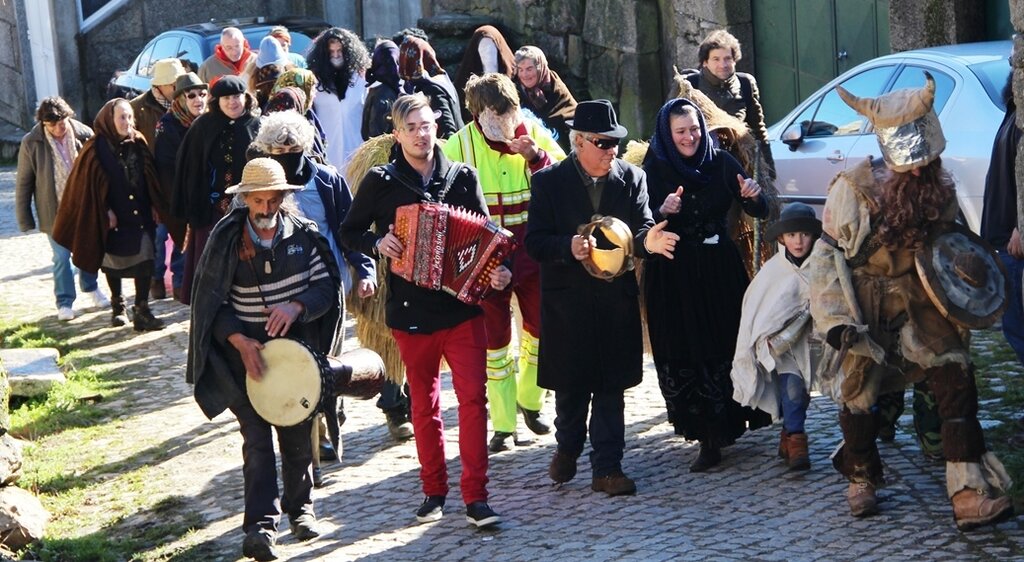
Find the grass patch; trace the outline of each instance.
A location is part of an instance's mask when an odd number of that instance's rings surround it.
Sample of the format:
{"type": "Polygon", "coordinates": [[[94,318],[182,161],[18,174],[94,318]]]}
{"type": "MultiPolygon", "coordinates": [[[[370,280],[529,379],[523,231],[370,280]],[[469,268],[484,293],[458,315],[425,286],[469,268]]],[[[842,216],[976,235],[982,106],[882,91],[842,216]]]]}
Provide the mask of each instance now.
{"type": "Polygon", "coordinates": [[[52,516],[42,540],[18,554],[24,559],[48,561],[90,561],[105,562],[169,560],[178,554],[163,546],[177,541],[203,525],[201,514],[185,497],[167,495],[167,476],[153,459],[152,443],[118,441],[124,425],[136,422],[118,417],[101,405],[104,399],[124,389],[116,371],[98,362],[87,349],[76,349],[57,331],[36,324],[0,322],[0,345],[11,348],[54,347],[62,354],[59,363],[69,382],[53,387],[47,395],[13,402],[10,414],[11,434],[26,441],[20,486],[33,491],[52,516]]]}

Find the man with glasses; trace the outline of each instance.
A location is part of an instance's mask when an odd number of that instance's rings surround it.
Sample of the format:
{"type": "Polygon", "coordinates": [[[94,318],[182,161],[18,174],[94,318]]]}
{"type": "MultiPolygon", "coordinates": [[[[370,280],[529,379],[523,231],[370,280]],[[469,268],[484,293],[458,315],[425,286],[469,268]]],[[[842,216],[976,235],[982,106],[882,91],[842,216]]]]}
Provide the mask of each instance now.
{"type": "MultiPolygon", "coordinates": [[[[421,524],[441,519],[449,488],[441,413],[439,364],[442,356],[451,367],[452,381],[458,401],[459,447],[462,466],[461,489],[466,508],[466,521],[478,527],[494,525],[501,519],[487,504],[487,433],[485,381],[486,349],[485,325],[480,306],[466,304],[445,292],[420,287],[389,272],[385,321],[396,341],[405,368],[411,396],[413,420],[424,499],[415,515],[421,524]]],[[[441,202],[487,216],[487,206],[475,171],[470,167],[449,161],[437,144],[436,116],[427,97],[420,93],[400,96],[393,105],[392,120],[397,148],[389,165],[373,167],[362,180],[341,229],[341,241],[347,248],[377,257],[400,258],[404,243],[393,233],[397,207],[428,201],[441,202]]],[[[500,291],[510,283],[512,273],[501,265],[490,276],[491,287],[500,291]]]]}
{"type": "MultiPolygon", "coordinates": [[[[53,278],[58,320],[67,322],[74,319],[73,303],[76,297],[73,268],[70,251],[53,240],[51,234],[59,202],[72,166],[85,141],[93,136],[92,129],[74,118],[74,112],[64,99],[57,97],[47,97],[41,101],[36,113],[37,124],[23,137],[18,155],[15,195],[16,215],[20,231],[26,232],[37,227],[47,235],[53,254],[53,278]],[[34,199],[38,221],[33,217],[32,209],[34,199]]],[[[96,273],[79,271],[79,288],[89,297],[96,308],[110,307],[109,299],[99,290],[96,273]]]]}
{"type": "Polygon", "coordinates": [[[592,276],[583,265],[599,241],[579,234],[579,226],[589,224],[597,215],[617,218],[626,224],[632,234],[633,254],[646,259],[658,253],[670,259],[679,235],[664,231],[665,222],[655,225],[649,209],[645,172],[617,158],[618,143],[626,134],[607,99],[578,103],[574,119],[569,121],[572,156],[534,175],[525,243],[527,251],[541,266],[541,342],[538,370],[538,385],[555,391],[557,448],[549,467],[549,477],[560,485],[576,475],[577,461],[586,443],[588,410],[590,414],[592,489],[612,496],[636,493],[635,483],[623,473],[621,465],[624,447],[624,390],[641,383],[643,346],[636,276],[630,273],[609,279],[592,276]]]}

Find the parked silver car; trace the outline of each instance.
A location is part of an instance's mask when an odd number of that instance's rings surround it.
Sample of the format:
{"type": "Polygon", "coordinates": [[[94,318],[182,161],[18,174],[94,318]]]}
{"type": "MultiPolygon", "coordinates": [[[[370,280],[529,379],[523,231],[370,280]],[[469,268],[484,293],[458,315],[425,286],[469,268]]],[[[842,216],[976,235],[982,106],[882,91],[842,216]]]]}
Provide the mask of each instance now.
{"type": "Polygon", "coordinates": [[[935,109],[942,124],[947,146],[942,156],[943,165],[955,178],[963,219],[976,233],[980,227],[985,179],[995,133],[1005,112],[1001,91],[1010,72],[1008,60],[1012,45],[1009,40],[930,48],[891,54],[861,64],[828,83],[767,130],[778,175],[776,184],[784,201],[800,201],[820,207],[824,202],[828,185],[836,174],[870,156],[880,157],[880,151],[870,123],[843,102],[834,88],[839,84],[855,95],[873,97],[890,91],[925,85],[924,70],[929,71],[937,82],[935,109]]]}

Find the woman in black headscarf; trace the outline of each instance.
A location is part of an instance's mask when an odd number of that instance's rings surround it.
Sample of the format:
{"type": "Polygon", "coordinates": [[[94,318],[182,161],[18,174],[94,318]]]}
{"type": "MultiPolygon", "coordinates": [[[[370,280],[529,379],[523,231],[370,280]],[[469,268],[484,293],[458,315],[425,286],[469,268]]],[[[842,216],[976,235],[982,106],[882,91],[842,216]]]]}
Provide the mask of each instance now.
{"type": "Polygon", "coordinates": [[[666,402],[669,420],[677,433],[701,443],[700,453],[689,469],[699,473],[721,462],[721,448],[730,445],[746,430],[770,424],[770,418],[762,412],[743,407],[734,401],[730,372],[739,325],[742,300],[749,280],[738,250],[728,233],[726,216],[733,202],[738,201],[745,213],[758,218],[767,216],[768,206],[757,183],[747,177],[741,166],[730,154],[713,146],[702,114],[690,100],[679,98],[667,102],[658,113],[655,132],[642,167],[647,171],[651,210],[656,221],[669,220],[666,230],[680,235],[674,260],[650,260],[645,264],[644,291],[649,333],[661,390],[666,402]]]}
{"type": "Polygon", "coordinates": [[[208,112],[196,118],[185,135],[177,155],[177,171],[172,198],[172,214],[186,221],[189,229],[185,251],[185,270],[181,293],[181,303],[191,304],[191,287],[197,265],[212,227],[228,210],[232,197],[224,193],[227,187],[238,183],[246,160],[246,150],[259,129],[259,120],[253,111],[257,106],[255,98],[247,92],[245,82],[237,76],[223,76],[210,89],[208,112]]]}
{"type": "Polygon", "coordinates": [[[71,250],[73,263],[84,271],[95,272],[102,268],[111,291],[112,326],[124,326],[127,322],[122,286],[122,278],[133,278],[135,283],[135,305],[131,308],[134,329],[138,331],[160,330],[164,323],[152,315],[148,304],[154,261],[154,239],[156,222],[162,197],[151,154],[141,133],[135,129],[133,109],[126,99],[116,98],[107,102],[99,111],[93,125],[96,135],[84,144],[70,172],[57,214],[52,234],[54,241],[71,250]]]}

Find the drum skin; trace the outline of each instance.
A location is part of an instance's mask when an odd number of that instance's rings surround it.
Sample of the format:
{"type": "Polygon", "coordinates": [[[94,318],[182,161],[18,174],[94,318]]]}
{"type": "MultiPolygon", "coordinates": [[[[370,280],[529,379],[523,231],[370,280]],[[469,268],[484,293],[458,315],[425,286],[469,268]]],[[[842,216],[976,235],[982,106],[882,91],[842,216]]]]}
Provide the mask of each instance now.
{"type": "Polygon", "coordinates": [[[265,367],[262,379],[258,381],[246,375],[247,394],[255,410],[264,420],[273,425],[283,427],[298,425],[310,419],[317,411],[320,404],[323,384],[321,366],[315,354],[303,344],[294,340],[281,338],[268,341],[261,352],[265,367]]]}

